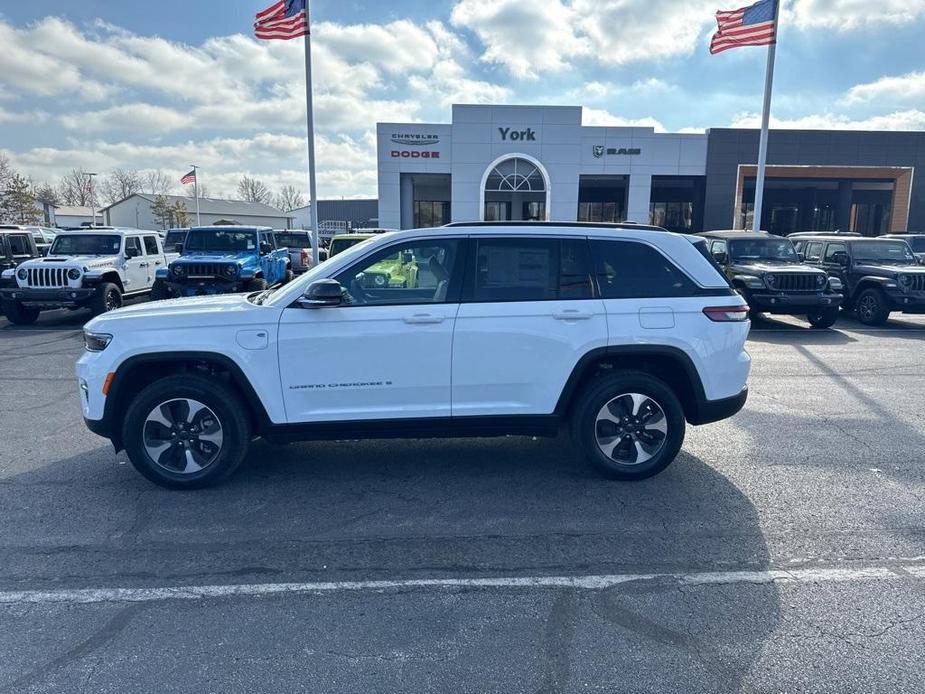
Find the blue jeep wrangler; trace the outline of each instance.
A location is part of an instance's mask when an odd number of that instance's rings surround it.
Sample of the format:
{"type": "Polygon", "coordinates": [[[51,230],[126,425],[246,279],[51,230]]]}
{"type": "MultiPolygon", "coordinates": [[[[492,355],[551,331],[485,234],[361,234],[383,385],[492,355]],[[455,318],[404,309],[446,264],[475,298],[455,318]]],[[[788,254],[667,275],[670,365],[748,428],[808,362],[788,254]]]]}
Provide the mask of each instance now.
{"type": "Polygon", "coordinates": [[[258,291],[289,282],[292,278],[288,249],[276,247],[274,235],[271,228],[240,226],[220,226],[190,228],[182,245],[177,244],[182,255],[165,268],[158,268],[151,296],[155,300],[176,297],[258,291]]]}

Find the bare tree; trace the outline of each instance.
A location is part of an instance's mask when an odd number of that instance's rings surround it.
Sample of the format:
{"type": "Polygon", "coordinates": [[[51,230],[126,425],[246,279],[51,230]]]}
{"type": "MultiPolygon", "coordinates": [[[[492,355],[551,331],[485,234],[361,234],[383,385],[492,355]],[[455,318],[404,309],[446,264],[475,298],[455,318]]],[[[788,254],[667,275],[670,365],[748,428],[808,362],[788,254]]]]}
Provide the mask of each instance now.
{"type": "Polygon", "coordinates": [[[237,190],[240,199],[250,202],[256,202],[270,205],[273,197],[269,189],[264,183],[257,179],[245,175],[240,179],[237,190]]]}
{"type": "Polygon", "coordinates": [[[89,178],[86,172],[79,168],[75,168],[63,176],[58,187],[62,204],[76,206],[90,206],[91,202],[91,192],[88,184],[89,178]]]}
{"type": "Polygon", "coordinates": [[[288,212],[303,207],[305,203],[304,196],[294,186],[288,185],[282,188],[276,197],[276,207],[283,211],[288,212]]]}
{"type": "Polygon", "coordinates": [[[151,170],[141,174],[141,189],[139,192],[157,196],[170,194],[174,186],[171,178],[159,170],[151,170]]]}
{"type": "Polygon", "coordinates": [[[142,177],[137,170],[116,168],[102,180],[100,187],[101,196],[110,204],[120,201],[134,194],[141,192],[142,186],[142,177]]]}

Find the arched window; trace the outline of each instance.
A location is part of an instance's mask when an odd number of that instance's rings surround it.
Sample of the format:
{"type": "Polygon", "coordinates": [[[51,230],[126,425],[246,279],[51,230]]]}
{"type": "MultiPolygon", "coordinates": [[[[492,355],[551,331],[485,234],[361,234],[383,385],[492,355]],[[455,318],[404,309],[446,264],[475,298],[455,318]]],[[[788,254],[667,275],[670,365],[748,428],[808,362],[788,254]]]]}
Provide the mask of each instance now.
{"type": "Polygon", "coordinates": [[[490,165],[484,174],[481,192],[482,204],[482,219],[488,221],[529,220],[548,220],[549,198],[549,179],[546,171],[540,162],[527,155],[519,154],[512,154],[497,160],[490,165]]]}

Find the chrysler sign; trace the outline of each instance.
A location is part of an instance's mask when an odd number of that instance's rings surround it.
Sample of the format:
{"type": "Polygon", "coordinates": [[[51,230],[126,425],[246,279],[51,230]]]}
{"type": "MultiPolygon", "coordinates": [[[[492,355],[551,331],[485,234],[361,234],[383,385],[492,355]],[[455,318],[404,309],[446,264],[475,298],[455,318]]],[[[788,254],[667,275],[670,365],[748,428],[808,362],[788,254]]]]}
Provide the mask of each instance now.
{"type": "Polygon", "coordinates": [[[427,146],[439,144],[440,140],[438,135],[432,134],[406,133],[407,134],[397,133],[391,134],[391,141],[396,144],[414,146],[427,146]]]}

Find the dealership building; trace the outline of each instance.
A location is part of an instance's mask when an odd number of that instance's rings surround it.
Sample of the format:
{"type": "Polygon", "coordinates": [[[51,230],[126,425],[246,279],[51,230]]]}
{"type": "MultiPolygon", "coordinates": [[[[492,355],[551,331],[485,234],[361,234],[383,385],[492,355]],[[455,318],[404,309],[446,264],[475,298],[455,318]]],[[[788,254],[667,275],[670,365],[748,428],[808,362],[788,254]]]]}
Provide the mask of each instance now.
{"type": "MultiPolygon", "coordinates": [[[[646,127],[584,126],[581,107],[454,105],[450,124],[380,123],[378,129],[379,226],[390,228],[435,227],[452,221],[535,220],[654,223],[676,232],[751,227],[759,131],[740,129],[711,129],[701,134],[665,134],[646,127]]],[[[925,167],[925,132],[898,132],[779,130],[770,132],[767,181],[762,227],[775,233],[843,229],[872,235],[925,228],[925,175],[915,176],[917,167],[925,167]]]]}

